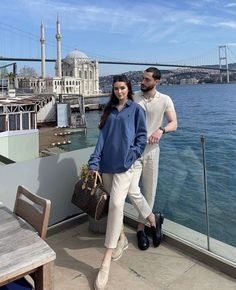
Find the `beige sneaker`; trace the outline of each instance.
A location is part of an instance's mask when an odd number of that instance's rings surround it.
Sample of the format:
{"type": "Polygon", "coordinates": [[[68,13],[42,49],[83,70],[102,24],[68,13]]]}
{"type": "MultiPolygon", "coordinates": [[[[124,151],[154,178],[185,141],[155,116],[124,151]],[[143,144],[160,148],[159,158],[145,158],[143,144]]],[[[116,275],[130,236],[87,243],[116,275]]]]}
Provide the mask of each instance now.
{"type": "Polygon", "coordinates": [[[113,248],[112,256],[112,260],[115,261],[116,261],[122,257],[123,251],[127,249],[128,247],[128,241],[126,237],[124,238],[126,239],[119,240],[117,244],[117,246],[114,250],[113,248]]]}
{"type": "Polygon", "coordinates": [[[94,289],[97,290],[103,290],[105,288],[108,281],[109,271],[110,267],[104,266],[102,265],[100,268],[95,281],[94,284],[94,289]]]}

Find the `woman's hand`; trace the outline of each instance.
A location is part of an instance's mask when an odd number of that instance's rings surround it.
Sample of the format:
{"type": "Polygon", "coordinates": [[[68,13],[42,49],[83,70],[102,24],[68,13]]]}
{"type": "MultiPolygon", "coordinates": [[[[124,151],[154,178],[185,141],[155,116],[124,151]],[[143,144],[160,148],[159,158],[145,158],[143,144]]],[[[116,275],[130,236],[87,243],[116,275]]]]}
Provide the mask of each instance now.
{"type": "Polygon", "coordinates": [[[96,172],[99,172],[96,170],[88,169],[89,175],[93,176],[96,172]]]}

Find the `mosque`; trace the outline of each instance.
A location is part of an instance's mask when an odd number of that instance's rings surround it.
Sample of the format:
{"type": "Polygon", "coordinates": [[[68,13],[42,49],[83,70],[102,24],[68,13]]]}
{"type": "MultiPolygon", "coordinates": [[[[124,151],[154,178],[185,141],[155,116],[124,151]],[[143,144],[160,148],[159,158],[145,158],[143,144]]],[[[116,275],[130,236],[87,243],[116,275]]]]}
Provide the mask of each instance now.
{"type": "Polygon", "coordinates": [[[18,79],[18,84],[19,88],[31,91],[35,93],[44,93],[67,94],[80,94],[85,96],[88,95],[95,95],[99,93],[99,80],[98,61],[92,60],[84,53],[76,49],[70,52],[63,60],[61,56],[61,43],[62,35],[61,37],[59,17],[57,20],[56,26],[57,30],[56,32],[57,50],[57,55],[55,67],[55,77],[46,77],[45,62],[45,36],[43,23],[41,23],[41,36],[40,40],[41,46],[41,77],[28,77],[18,79]]]}

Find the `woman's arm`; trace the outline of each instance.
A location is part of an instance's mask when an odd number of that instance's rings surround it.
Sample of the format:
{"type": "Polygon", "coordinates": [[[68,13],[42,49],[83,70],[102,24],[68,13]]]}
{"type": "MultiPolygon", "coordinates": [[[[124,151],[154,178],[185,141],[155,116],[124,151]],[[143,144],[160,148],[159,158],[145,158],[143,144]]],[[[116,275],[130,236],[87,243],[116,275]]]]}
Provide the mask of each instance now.
{"type": "Polygon", "coordinates": [[[100,170],[99,169],[99,163],[101,159],[101,156],[104,144],[104,134],[102,129],[101,128],[99,135],[95,149],[93,153],[92,153],[88,162],[88,166],[89,170],[96,171],[100,170]]]}

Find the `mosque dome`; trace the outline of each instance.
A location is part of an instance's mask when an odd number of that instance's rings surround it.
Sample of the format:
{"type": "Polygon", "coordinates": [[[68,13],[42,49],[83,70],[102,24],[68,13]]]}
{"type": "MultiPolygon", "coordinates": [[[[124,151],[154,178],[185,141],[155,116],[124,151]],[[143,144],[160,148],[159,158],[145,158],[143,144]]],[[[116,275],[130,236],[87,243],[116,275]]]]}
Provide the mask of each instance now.
{"type": "Polygon", "coordinates": [[[65,61],[69,63],[75,59],[77,59],[81,61],[81,62],[85,62],[90,61],[90,60],[87,55],[78,49],[76,49],[72,51],[66,56],[65,61]]]}

